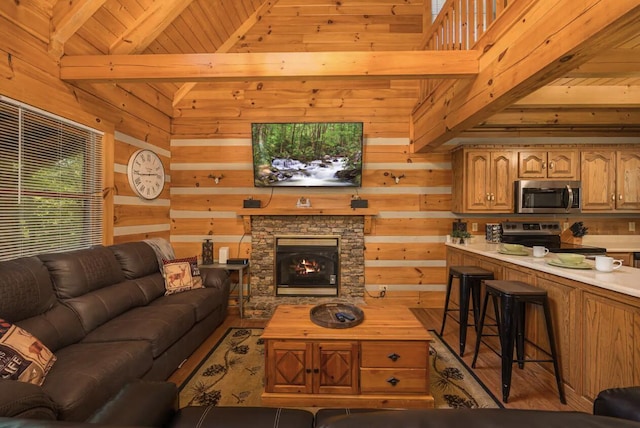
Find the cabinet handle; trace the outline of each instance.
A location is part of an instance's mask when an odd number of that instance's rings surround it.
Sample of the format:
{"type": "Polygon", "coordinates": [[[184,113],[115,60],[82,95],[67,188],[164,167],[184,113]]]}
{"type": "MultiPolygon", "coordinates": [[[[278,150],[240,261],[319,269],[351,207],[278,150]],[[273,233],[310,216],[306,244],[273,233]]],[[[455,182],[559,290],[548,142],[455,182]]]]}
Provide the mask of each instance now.
{"type": "Polygon", "coordinates": [[[388,354],[390,355],[386,356],[394,362],[396,362],[400,357],[401,356],[395,353],[391,353],[393,354],[388,354]]]}
{"type": "Polygon", "coordinates": [[[494,201],[495,201],[495,197],[493,193],[491,193],[491,199],[489,200],[494,201]]]}
{"type": "Polygon", "coordinates": [[[490,194],[488,193],[486,193],[486,200],[488,201],[492,200],[490,198],[490,194]]]}
{"type": "Polygon", "coordinates": [[[312,373],[311,372],[311,369],[308,368],[304,371],[308,374],[312,373]]]}
{"type": "Polygon", "coordinates": [[[392,376],[392,377],[386,380],[388,383],[395,387],[400,381],[400,380],[392,376]]]}
{"type": "Polygon", "coordinates": [[[319,369],[318,368],[314,368],[313,371],[314,374],[318,374],[319,373],[319,369]]]}
{"type": "Polygon", "coordinates": [[[549,162],[549,169],[553,169],[554,168],[554,164],[553,162],[549,162]]]}
{"type": "Polygon", "coordinates": [[[620,193],[618,199],[621,200],[623,200],[623,195],[621,194],[620,193]]]}
{"type": "Polygon", "coordinates": [[[615,195],[616,194],[612,193],[611,198],[612,201],[615,201],[615,195]]]}
{"type": "Polygon", "coordinates": [[[546,162],[542,162],[542,168],[543,170],[546,169],[546,162]]]}

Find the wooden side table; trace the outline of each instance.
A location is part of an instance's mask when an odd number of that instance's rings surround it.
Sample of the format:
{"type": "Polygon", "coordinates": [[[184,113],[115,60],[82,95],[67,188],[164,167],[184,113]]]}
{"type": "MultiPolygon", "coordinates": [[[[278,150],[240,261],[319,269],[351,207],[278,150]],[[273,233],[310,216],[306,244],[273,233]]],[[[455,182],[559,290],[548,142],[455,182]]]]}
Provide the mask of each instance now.
{"type": "Polygon", "coordinates": [[[240,318],[243,318],[243,309],[244,299],[243,295],[244,287],[243,279],[245,274],[247,274],[248,281],[247,282],[248,289],[247,290],[247,302],[250,297],[250,273],[249,275],[250,264],[230,264],[214,263],[212,264],[200,265],[199,268],[217,268],[224,269],[228,271],[238,271],[239,280],[238,285],[239,290],[238,293],[238,305],[240,318]]]}

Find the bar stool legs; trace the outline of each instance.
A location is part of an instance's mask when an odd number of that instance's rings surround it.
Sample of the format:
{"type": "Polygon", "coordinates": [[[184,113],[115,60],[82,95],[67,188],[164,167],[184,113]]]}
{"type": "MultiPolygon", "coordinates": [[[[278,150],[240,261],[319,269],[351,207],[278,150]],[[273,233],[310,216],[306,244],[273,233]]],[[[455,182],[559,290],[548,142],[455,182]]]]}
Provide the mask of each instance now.
{"type": "MultiPolygon", "coordinates": [[[[525,358],[524,347],[526,339],[526,310],[527,304],[534,304],[542,306],[544,314],[546,330],[549,343],[549,351],[545,350],[533,343],[535,347],[545,354],[550,356],[550,359],[529,359],[525,361],[546,362],[552,362],[553,366],[560,400],[564,405],[566,402],[557,355],[548,299],[546,291],[518,281],[503,281],[489,280],[485,282],[486,293],[479,322],[478,333],[472,365],[474,369],[482,340],[489,297],[492,299],[500,343],[500,353],[493,349],[501,358],[502,393],[504,403],[508,401],[511,385],[513,363],[517,362],[520,368],[524,368],[525,358]],[[516,359],[513,358],[514,348],[516,353],[516,359]]],[[[497,336],[489,334],[484,336],[497,336]]]]}
{"type": "Polygon", "coordinates": [[[460,356],[463,356],[466,344],[467,328],[469,325],[473,325],[477,333],[478,327],[480,300],[480,293],[481,281],[485,279],[493,279],[493,272],[474,266],[451,266],[449,269],[449,277],[446,292],[444,312],[440,335],[443,335],[447,317],[451,311],[459,312],[459,331],[459,350],[460,356]],[[449,309],[450,298],[453,278],[459,278],[459,309],[449,309]],[[473,324],[469,324],[469,310],[470,298],[472,302],[473,320],[473,324]]]}

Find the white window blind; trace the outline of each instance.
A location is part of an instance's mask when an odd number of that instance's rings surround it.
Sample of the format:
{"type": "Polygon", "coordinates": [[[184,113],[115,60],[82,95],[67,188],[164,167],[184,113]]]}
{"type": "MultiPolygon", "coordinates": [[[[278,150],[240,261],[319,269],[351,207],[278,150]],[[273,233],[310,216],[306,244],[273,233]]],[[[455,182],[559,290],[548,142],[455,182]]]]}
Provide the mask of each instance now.
{"type": "Polygon", "coordinates": [[[68,251],[102,243],[103,188],[102,179],[102,133],[2,97],[0,97],[0,261],[42,253],[68,251]]]}

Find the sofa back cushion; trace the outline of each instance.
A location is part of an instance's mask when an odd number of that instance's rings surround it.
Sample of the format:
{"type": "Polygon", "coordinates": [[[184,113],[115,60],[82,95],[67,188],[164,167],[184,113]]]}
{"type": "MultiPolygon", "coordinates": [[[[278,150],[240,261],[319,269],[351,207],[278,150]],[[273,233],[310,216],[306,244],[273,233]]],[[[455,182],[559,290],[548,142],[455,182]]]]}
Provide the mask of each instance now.
{"type": "Polygon", "coordinates": [[[37,257],[27,257],[18,259],[0,262],[0,317],[14,323],[27,318],[44,313],[55,305],[56,298],[47,268],[37,257]]]}
{"type": "Polygon", "coordinates": [[[138,287],[131,281],[126,280],[118,262],[113,253],[106,247],[99,246],[88,249],[62,253],[45,254],[38,256],[48,268],[51,276],[55,292],[59,300],[73,309],[79,317],[85,333],[88,333],[100,325],[131,308],[144,304],[144,296],[138,287]]]}
{"type": "Polygon", "coordinates": [[[164,280],[158,262],[158,255],[152,246],[142,241],[113,245],[108,247],[114,254],[119,263],[127,279],[133,279],[145,297],[145,303],[148,303],[163,295],[165,291],[164,284],[164,280]]]}
{"type": "Polygon", "coordinates": [[[152,247],[144,242],[131,242],[109,246],[109,250],[113,252],[124,274],[127,279],[135,279],[160,272],[156,254],[152,247]]]}
{"type": "Polygon", "coordinates": [[[80,340],[85,336],[79,319],[71,309],[61,304],[56,298],[49,272],[41,260],[36,257],[27,257],[8,261],[0,262],[0,317],[21,327],[36,337],[53,352],[62,347],[80,340]]]}

